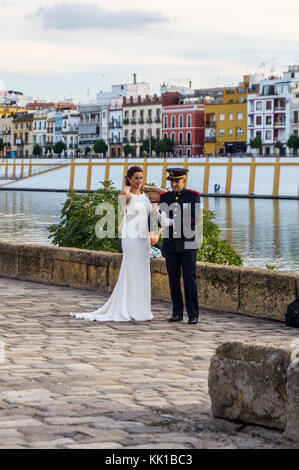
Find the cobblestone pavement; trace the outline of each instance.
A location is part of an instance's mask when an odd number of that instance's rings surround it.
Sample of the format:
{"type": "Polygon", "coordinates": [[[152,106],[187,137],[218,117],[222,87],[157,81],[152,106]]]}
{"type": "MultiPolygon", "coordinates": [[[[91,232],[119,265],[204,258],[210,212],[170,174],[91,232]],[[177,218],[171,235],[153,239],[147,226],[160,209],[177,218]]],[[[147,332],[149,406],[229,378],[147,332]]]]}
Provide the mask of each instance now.
{"type": "Polygon", "coordinates": [[[1,278],[0,283],[0,338],[5,348],[4,362],[0,363],[0,448],[81,448],[128,449],[275,448],[289,448],[295,445],[283,439],[282,432],[213,418],[211,414],[207,380],[210,359],[217,345],[228,339],[243,337],[272,336],[298,336],[298,332],[280,323],[231,314],[201,310],[199,323],[195,326],[184,323],[169,324],[166,320],[171,315],[171,304],[153,300],[154,321],[142,323],[102,323],[82,321],[69,316],[70,311],[91,311],[103,304],[107,296],[94,292],[1,278]]]}

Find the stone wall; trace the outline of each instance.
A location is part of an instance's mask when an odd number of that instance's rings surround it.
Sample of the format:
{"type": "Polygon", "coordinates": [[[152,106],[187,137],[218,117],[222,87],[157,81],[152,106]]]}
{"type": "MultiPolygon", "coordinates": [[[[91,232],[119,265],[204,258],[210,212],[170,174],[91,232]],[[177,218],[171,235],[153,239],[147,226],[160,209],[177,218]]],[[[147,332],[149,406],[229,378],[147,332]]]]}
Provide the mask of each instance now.
{"type": "Polygon", "coordinates": [[[212,403],[212,411],[214,416],[236,421],[241,421],[284,430],[286,437],[299,442],[299,340],[273,337],[233,341],[229,341],[222,344],[217,348],[216,353],[211,360],[209,372],[209,391],[212,403]]]}
{"type": "MultiPolygon", "coordinates": [[[[249,315],[258,317],[284,321],[287,305],[294,300],[299,292],[299,274],[278,272],[268,270],[229,266],[206,263],[197,263],[197,269],[199,304],[204,308],[249,315]]],[[[121,254],[40,245],[5,242],[0,242],[0,276],[4,277],[93,290],[98,290],[104,292],[111,292],[117,280],[122,258],[121,254]]],[[[151,259],[152,285],[152,296],[157,299],[170,300],[170,296],[167,273],[164,259],[151,259]]]]}

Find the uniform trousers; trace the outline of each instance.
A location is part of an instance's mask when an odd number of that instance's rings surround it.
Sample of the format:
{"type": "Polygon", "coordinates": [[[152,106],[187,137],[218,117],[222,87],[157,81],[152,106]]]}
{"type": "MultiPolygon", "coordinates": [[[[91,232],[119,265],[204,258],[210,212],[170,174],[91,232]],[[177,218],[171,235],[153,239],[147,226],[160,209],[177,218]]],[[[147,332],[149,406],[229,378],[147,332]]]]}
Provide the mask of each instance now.
{"type": "Polygon", "coordinates": [[[183,278],[186,308],[189,319],[194,318],[198,318],[199,313],[196,272],[196,258],[197,250],[187,250],[183,252],[166,252],[165,257],[167,270],[168,272],[172,303],[173,303],[173,316],[183,317],[184,306],[181,288],[181,273],[183,274],[183,278]]]}

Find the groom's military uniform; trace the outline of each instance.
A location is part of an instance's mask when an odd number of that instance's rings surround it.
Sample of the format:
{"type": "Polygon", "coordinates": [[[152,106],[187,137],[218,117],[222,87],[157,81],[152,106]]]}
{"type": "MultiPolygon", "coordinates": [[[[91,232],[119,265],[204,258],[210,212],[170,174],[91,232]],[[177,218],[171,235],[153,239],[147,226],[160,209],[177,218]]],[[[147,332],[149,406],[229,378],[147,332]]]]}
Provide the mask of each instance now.
{"type": "MultiPolygon", "coordinates": [[[[188,323],[197,323],[199,313],[196,274],[196,255],[199,247],[195,232],[196,226],[199,220],[199,209],[200,197],[198,192],[187,189],[180,191],[168,191],[162,194],[160,198],[160,209],[163,213],[163,205],[167,204],[168,210],[168,217],[173,225],[169,226],[169,234],[165,233],[163,241],[163,249],[165,257],[173,306],[173,315],[169,320],[170,322],[181,321],[183,317],[184,304],[181,289],[181,270],[183,275],[186,308],[189,319],[188,323]]],[[[171,168],[167,170],[169,174],[168,180],[182,178],[188,170],[180,168],[171,168]]]]}

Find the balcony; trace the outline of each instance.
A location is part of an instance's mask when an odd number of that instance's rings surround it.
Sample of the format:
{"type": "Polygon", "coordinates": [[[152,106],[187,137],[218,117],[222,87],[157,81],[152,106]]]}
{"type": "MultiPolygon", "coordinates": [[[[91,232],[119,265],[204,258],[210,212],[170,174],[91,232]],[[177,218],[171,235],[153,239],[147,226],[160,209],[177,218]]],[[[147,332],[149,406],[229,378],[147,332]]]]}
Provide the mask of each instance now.
{"type": "Polygon", "coordinates": [[[151,124],[153,122],[151,117],[149,117],[146,119],[146,123],[151,124]]]}
{"type": "Polygon", "coordinates": [[[129,118],[125,118],[124,120],[123,118],[123,123],[124,125],[128,125],[130,121],[129,118]]]}
{"type": "Polygon", "coordinates": [[[275,128],[279,128],[287,126],[286,125],[286,121],[275,121],[274,126],[275,124],[275,128]]]}
{"type": "Polygon", "coordinates": [[[284,106],[285,107],[281,106],[275,106],[274,111],[277,112],[286,112],[286,107],[284,106]]]}
{"type": "Polygon", "coordinates": [[[156,117],[155,119],[155,123],[161,123],[161,121],[160,117],[156,117]]]}
{"type": "Polygon", "coordinates": [[[130,141],[132,143],[136,143],[136,136],[131,136],[130,141]]]}
{"type": "Polygon", "coordinates": [[[145,120],[144,122],[144,118],[139,118],[138,123],[140,124],[144,124],[145,120]]]}
{"type": "Polygon", "coordinates": [[[121,128],[122,126],[120,121],[113,121],[109,123],[109,127],[112,128],[121,128]]]}
{"type": "Polygon", "coordinates": [[[205,142],[214,142],[216,141],[216,137],[214,136],[206,136],[205,138],[205,142]]]}
{"type": "Polygon", "coordinates": [[[210,127],[216,127],[216,121],[209,121],[205,123],[205,127],[209,128],[210,127]]]}

